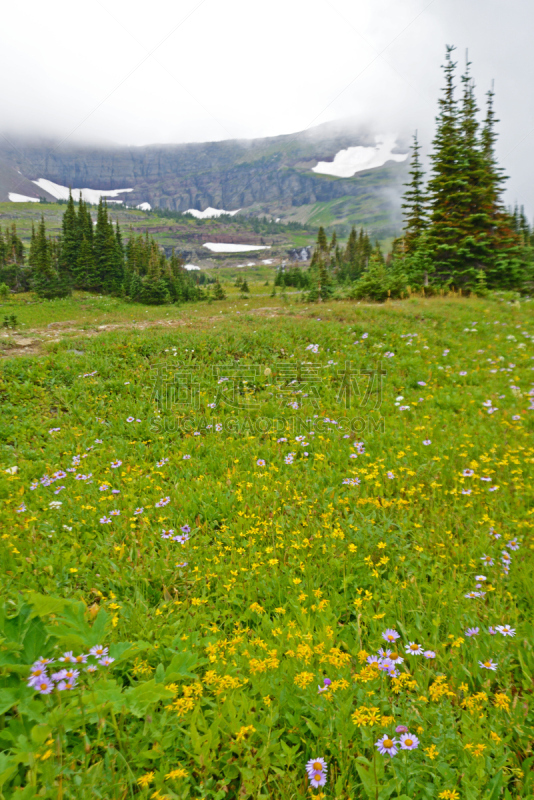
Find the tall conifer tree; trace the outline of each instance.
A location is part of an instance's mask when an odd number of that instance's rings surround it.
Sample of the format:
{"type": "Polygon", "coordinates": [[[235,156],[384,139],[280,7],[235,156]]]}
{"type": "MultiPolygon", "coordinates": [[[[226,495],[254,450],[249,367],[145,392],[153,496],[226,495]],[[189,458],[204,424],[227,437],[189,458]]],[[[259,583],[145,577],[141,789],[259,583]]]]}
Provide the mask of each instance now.
{"type": "Polygon", "coordinates": [[[405,251],[410,254],[416,249],[419,238],[428,224],[425,193],[424,188],[424,173],[420,159],[420,152],[421,148],[416,131],[413,137],[411,165],[410,173],[411,181],[406,185],[402,206],[405,223],[404,229],[405,251]]]}

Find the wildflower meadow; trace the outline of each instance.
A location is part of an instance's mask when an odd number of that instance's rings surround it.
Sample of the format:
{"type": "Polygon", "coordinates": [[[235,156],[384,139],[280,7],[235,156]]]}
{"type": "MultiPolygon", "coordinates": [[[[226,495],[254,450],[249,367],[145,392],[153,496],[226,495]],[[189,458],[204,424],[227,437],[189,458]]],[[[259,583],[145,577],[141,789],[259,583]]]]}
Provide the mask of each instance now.
{"type": "MultiPolygon", "coordinates": [[[[202,800],[333,798],[348,800],[508,800],[534,797],[533,624],[534,326],[531,302],[451,296],[372,305],[333,301],[310,306],[272,299],[232,301],[191,309],[160,310],[161,325],[58,337],[39,354],[4,358],[0,365],[0,509],[3,600],[0,623],[0,798],[202,800]]],[[[50,301],[68,319],[73,300],[50,301]]]]}

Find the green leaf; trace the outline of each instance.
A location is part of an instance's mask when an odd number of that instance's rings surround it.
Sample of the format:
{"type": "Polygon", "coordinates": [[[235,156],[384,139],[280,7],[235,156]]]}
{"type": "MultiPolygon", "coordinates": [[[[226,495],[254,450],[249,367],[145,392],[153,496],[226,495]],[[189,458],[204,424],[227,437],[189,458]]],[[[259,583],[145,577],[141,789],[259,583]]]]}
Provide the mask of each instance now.
{"type": "Polygon", "coordinates": [[[17,771],[19,760],[14,756],[7,755],[4,753],[0,753],[0,787],[17,771]]]}
{"type": "Polygon", "coordinates": [[[167,668],[165,675],[165,680],[170,682],[180,678],[186,678],[195,679],[198,677],[195,673],[191,672],[192,668],[200,664],[197,654],[186,652],[182,652],[175,655],[167,668]]]}
{"type": "Polygon", "coordinates": [[[33,741],[36,745],[42,745],[51,734],[52,730],[49,725],[43,724],[38,724],[33,727],[31,731],[31,737],[33,741]]]}
{"type": "Polygon", "coordinates": [[[170,701],[175,694],[160,684],[156,684],[154,680],[150,680],[126,691],[124,694],[124,702],[126,706],[135,716],[140,717],[145,716],[149,708],[163,700],[170,701]]]}
{"type": "Polygon", "coordinates": [[[160,663],[157,667],[154,676],[155,684],[161,684],[164,682],[165,678],[165,670],[164,665],[160,663]]]}
{"type": "Polygon", "coordinates": [[[29,605],[32,606],[31,618],[38,617],[43,617],[52,614],[59,614],[70,601],[65,599],[29,592],[27,598],[29,605]]]}

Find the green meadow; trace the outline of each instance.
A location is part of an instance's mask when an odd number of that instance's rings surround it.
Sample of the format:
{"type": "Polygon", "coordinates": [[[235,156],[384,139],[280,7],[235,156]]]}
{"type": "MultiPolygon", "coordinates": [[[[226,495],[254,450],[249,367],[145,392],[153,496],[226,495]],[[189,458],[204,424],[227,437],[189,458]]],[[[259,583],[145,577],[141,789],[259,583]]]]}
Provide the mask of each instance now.
{"type": "Polygon", "coordinates": [[[246,298],[230,285],[228,300],[151,308],[79,292],[65,300],[36,302],[22,295],[0,306],[0,318],[17,317],[0,338],[0,553],[3,600],[0,623],[0,798],[201,800],[328,798],[343,800],[514,800],[534,797],[533,620],[534,328],[532,302],[458,297],[414,298],[380,305],[339,301],[307,305],[295,294],[273,297],[260,275],[246,298]]]}

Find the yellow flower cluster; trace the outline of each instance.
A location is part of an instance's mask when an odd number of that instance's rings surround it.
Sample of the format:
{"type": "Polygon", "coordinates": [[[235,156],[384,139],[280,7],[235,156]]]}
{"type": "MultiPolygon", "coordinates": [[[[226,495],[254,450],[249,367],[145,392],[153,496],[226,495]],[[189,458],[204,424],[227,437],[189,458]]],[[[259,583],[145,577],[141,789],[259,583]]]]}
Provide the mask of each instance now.
{"type": "Polygon", "coordinates": [[[360,706],[351,716],[352,722],[359,727],[371,727],[375,725],[386,726],[390,724],[395,719],[391,716],[386,716],[382,715],[378,707],[372,707],[360,706]]]}
{"type": "Polygon", "coordinates": [[[277,649],[272,649],[268,657],[262,660],[253,658],[249,662],[249,668],[252,675],[265,672],[270,669],[274,670],[278,668],[280,662],[277,656],[277,649]]]}
{"type": "Polygon", "coordinates": [[[438,702],[443,697],[454,697],[456,696],[448,684],[445,676],[440,676],[429,686],[429,693],[431,698],[434,702],[438,702]]]}
{"type": "Polygon", "coordinates": [[[244,740],[248,736],[255,732],[257,730],[251,725],[249,726],[242,726],[238,732],[235,737],[235,742],[240,742],[244,740]]]}
{"type": "Polygon", "coordinates": [[[294,679],[294,683],[300,688],[304,689],[311,683],[315,680],[314,674],[309,672],[302,672],[295,675],[294,679]]]}

